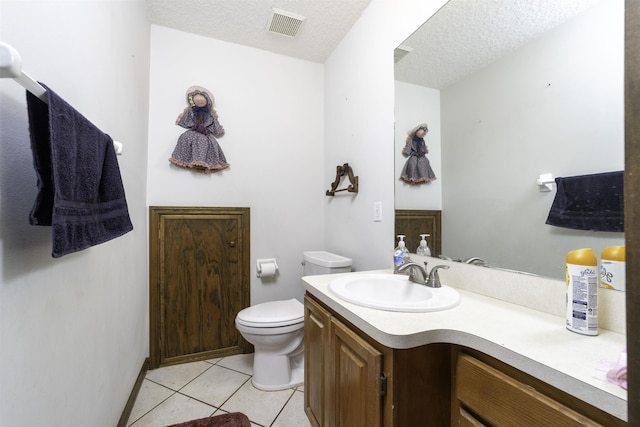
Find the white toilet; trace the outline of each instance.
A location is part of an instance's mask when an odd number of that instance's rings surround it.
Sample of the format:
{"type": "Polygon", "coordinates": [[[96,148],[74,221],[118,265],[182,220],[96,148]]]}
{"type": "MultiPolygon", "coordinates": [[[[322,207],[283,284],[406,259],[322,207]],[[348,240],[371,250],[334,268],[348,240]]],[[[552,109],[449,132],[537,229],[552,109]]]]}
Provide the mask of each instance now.
{"type": "MultiPolygon", "coordinates": [[[[304,379],[304,346],[303,342],[304,326],[304,305],[295,299],[266,302],[242,309],[236,316],[235,323],[238,330],[247,341],[254,345],[255,350],[252,383],[256,388],[264,390],[281,390],[302,384],[304,379]]],[[[322,251],[310,251],[303,254],[304,276],[347,272],[351,271],[352,260],[338,255],[322,251]]]]}

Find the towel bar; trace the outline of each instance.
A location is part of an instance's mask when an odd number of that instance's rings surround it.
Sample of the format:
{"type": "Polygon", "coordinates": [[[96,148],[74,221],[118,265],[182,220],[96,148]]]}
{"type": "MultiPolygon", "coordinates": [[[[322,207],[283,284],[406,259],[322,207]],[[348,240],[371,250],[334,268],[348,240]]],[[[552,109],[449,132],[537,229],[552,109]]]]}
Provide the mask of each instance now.
{"type": "MultiPolygon", "coordinates": [[[[46,90],[41,85],[22,70],[22,63],[21,56],[13,47],[6,43],[0,42],[0,78],[11,78],[15,80],[27,90],[44,102],[48,104],[48,95],[46,90]]],[[[114,140],[114,147],[116,154],[121,155],[123,151],[123,143],[114,140]]]]}

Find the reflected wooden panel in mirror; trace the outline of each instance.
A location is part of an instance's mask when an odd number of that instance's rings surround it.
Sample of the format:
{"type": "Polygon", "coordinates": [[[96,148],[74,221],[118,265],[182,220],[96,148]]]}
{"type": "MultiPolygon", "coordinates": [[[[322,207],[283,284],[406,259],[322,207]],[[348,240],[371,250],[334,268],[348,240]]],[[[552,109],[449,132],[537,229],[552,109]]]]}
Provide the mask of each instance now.
{"type": "MultiPolygon", "coordinates": [[[[395,210],[395,235],[405,235],[405,239],[406,246],[411,253],[415,253],[420,241],[420,234],[430,234],[426,239],[431,252],[432,256],[439,256],[441,253],[441,210],[395,210]]],[[[394,247],[398,244],[395,242],[394,247]]]]}

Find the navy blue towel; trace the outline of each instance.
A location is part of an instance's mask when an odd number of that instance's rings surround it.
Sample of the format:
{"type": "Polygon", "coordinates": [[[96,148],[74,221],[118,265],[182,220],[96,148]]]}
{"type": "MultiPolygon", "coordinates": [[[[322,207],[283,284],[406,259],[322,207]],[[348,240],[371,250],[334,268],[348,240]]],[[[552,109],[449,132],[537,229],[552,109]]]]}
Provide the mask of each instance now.
{"type": "Polygon", "coordinates": [[[38,194],[29,218],[31,225],[53,226],[52,256],[56,258],[100,244],[125,234],[133,229],[129,214],[119,167],[112,140],[53,91],[41,83],[48,92],[48,105],[27,91],[30,136],[35,168],[38,180],[38,194]]]}
{"type": "Polygon", "coordinates": [[[621,171],[561,178],[556,178],[557,192],[545,224],[572,229],[597,231],[624,232],[623,172],[621,171]]]}

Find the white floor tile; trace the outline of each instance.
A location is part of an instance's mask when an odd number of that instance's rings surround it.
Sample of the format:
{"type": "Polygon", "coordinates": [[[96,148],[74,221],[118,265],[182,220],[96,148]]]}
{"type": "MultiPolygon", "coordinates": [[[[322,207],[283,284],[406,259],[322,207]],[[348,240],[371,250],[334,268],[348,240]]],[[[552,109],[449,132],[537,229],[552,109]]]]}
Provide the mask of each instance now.
{"type": "Polygon", "coordinates": [[[253,374],[253,353],[232,356],[171,366],[148,371],[142,385],[131,413],[129,421],[131,427],[162,427],[181,422],[210,416],[215,413],[232,412],[242,412],[250,418],[252,427],[311,427],[304,413],[304,386],[280,391],[261,391],[252,386],[250,379],[253,374]]]}
{"type": "Polygon", "coordinates": [[[253,352],[248,354],[240,354],[232,356],[225,357],[216,364],[222,366],[244,373],[248,375],[253,375],[253,352]]]}
{"type": "Polygon", "coordinates": [[[296,391],[280,413],[271,427],[312,427],[306,416],[304,410],[304,396],[302,392],[296,391]]]}
{"type": "Polygon", "coordinates": [[[194,362],[181,364],[164,367],[148,371],[145,377],[148,379],[176,391],[179,390],[192,380],[212,366],[212,365],[203,361],[194,362]]]}
{"type": "Polygon", "coordinates": [[[290,389],[279,391],[265,391],[259,390],[252,386],[250,381],[242,386],[229,400],[222,405],[221,409],[228,412],[242,412],[249,417],[251,421],[264,426],[270,426],[287,401],[295,391],[290,389]]]}
{"type": "Polygon", "coordinates": [[[163,386],[145,379],[142,384],[139,391],[130,415],[127,425],[129,425],[140,418],[174,393],[175,392],[163,386]]]}
{"type": "Polygon", "coordinates": [[[183,395],[176,393],[166,400],[155,409],[134,423],[131,427],[164,427],[173,424],[210,416],[215,412],[215,408],[183,395]]]}
{"type": "Polygon", "coordinates": [[[191,382],[182,389],[181,393],[188,395],[214,406],[219,407],[233,395],[245,382],[249,381],[250,376],[218,365],[214,365],[209,369],[191,382]]]}

